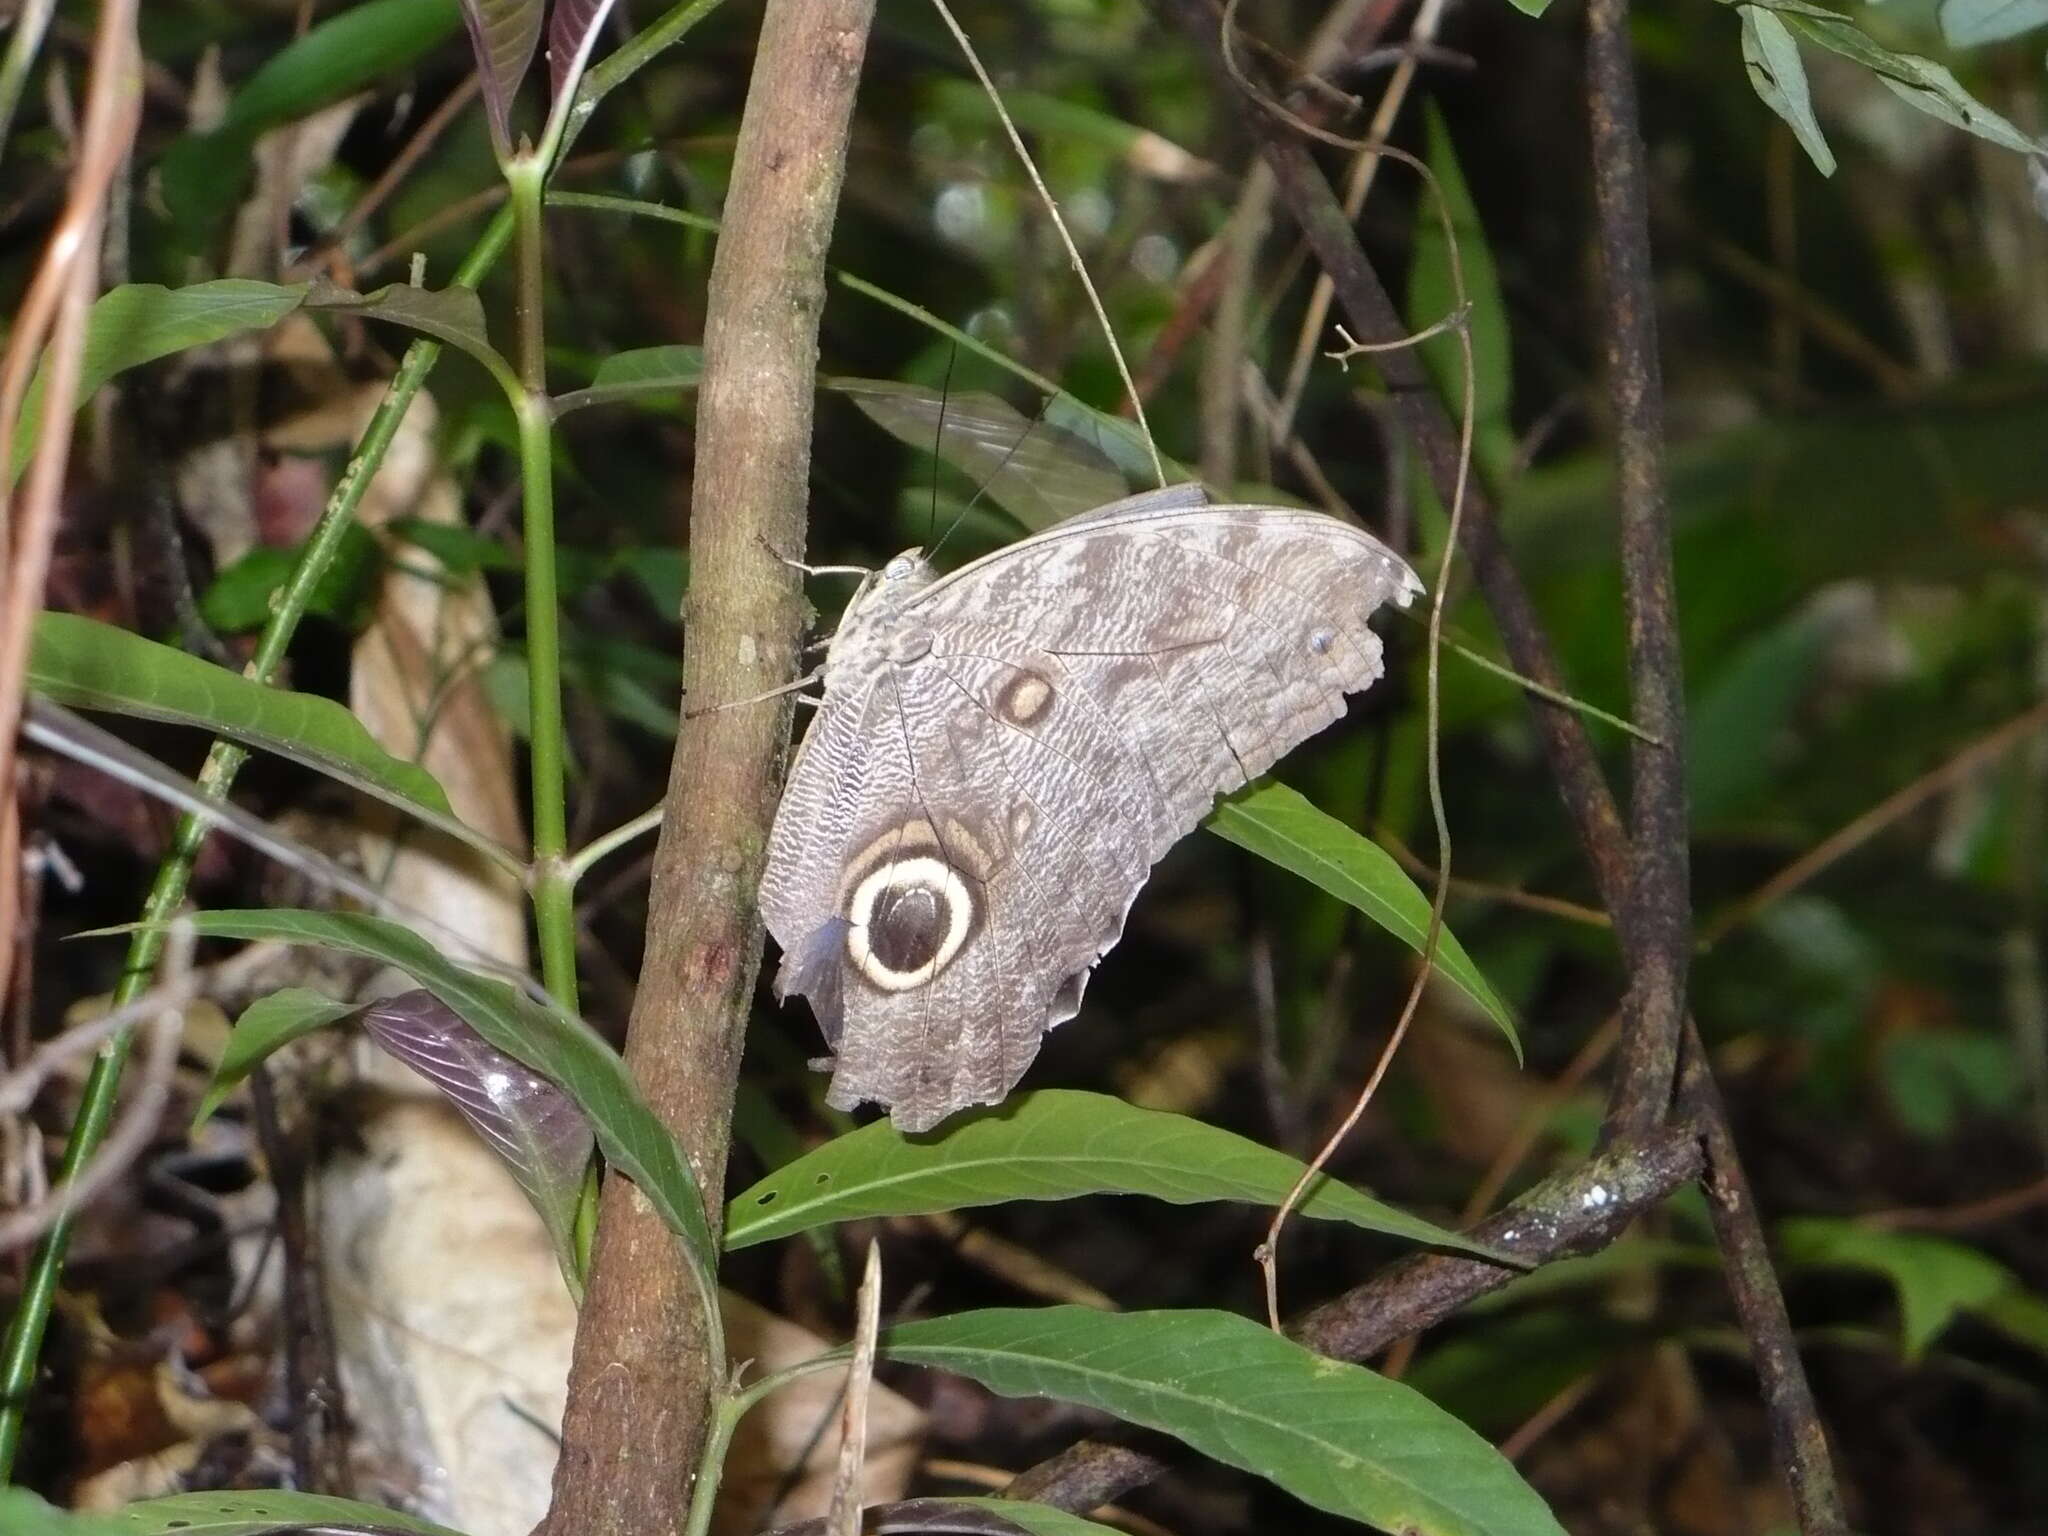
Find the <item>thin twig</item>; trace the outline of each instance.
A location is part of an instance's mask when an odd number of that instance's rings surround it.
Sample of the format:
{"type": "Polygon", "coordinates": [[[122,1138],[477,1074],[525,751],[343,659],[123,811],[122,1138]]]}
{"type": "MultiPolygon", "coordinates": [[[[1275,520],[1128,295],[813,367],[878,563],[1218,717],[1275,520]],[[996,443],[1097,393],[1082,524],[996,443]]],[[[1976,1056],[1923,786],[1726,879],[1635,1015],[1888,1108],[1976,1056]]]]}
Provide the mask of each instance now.
{"type": "MultiPolygon", "coordinates": [[[[99,276],[100,236],[108,194],[126,159],[140,119],[140,50],[136,35],[136,0],[105,0],[100,12],[77,160],[64,210],[55,224],[17,315],[0,366],[0,793],[11,797],[28,651],[36,615],[40,613],[57,529],[83,363],[87,315],[99,276]],[[42,411],[33,456],[18,500],[12,493],[14,443],[31,376],[47,338],[50,346],[42,370],[42,411]]],[[[0,978],[12,975],[17,873],[0,870],[0,978]]]]}
{"type": "Polygon", "coordinates": [[[945,0],[931,0],[961,50],[1003,124],[1008,137],[1060,239],[1072,267],[1087,296],[1112,357],[1148,451],[1158,483],[1162,487],[1168,482],[1163,462],[1149,426],[1142,401],[1101,298],[1058,207],[981,60],[945,0]]]}
{"type": "MultiPolygon", "coordinates": [[[[1378,147],[1391,135],[1428,45],[1435,40],[1447,0],[1422,0],[1409,34],[1409,51],[1404,53],[1381,98],[1364,136],[1368,147],[1358,151],[1342,204],[1348,220],[1355,224],[1374,185],[1382,159],[1378,147]]],[[[1276,419],[1276,430],[1289,431],[1306,389],[1307,380],[1336,289],[1327,271],[1319,271],[1302,321],[1276,419]]]]}
{"type": "Polygon", "coordinates": [[[1588,0],[1588,97],[1596,218],[1602,270],[1599,321],[1612,421],[1632,718],[1655,738],[1631,742],[1629,926],[1632,938],[1623,1028],[1604,1134],[1638,1133],[1665,1119],[1674,1087],[1692,947],[1689,877],[1689,819],[1684,760],[1684,693],[1664,461],[1663,398],[1649,230],[1648,179],[1638,118],[1627,0],[1588,0]]]}
{"type": "Polygon", "coordinates": [[[480,76],[473,71],[428,115],[379,176],[316,246],[290,265],[282,280],[296,281],[324,267],[344,247],[356,232],[392,195],[448,127],[480,92],[480,76]]]}
{"type": "Polygon", "coordinates": [[[1957,751],[1940,765],[1897,790],[1803,854],[1703,927],[1699,947],[1706,950],[1769,906],[1801,886],[1944,789],[2048,725],[2048,698],[2043,699],[1957,751]]]}
{"type": "Polygon", "coordinates": [[[181,1008],[199,996],[236,996],[252,978],[277,961],[287,947],[280,943],[265,941],[247,946],[228,959],[206,968],[187,968],[166,978],[130,1003],[67,1030],[44,1043],[19,1066],[0,1079],[0,1116],[23,1113],[31,1106],[45,1084],[70,1061],[99,1049],[106,1041],[163,1012],[181,1008]]]}
{"type": "MultiPolygon", "coordinates": [[[[172,1090],[185,1020],[180,1006],[160,1008],[151,1018],[142,1075],[127,1109],[119,1116],[94,1157],[71,1178],[50,1192],[43,1200],[0,1217],[0,1254],[26,1245],[97,1198],[142,1155],[157,1131],[172,1090]]],[[[189,973],[194,938],[188,925],[173,929],[166,947],[166,968],[173,977],[189,973]]]]}
{"type": "MultiPolygon", "coordinates": [[[[1401,151],[1383,150],[1415,167],[1433,192],[1442,223],[1455,303],[1451,316],[1409,336],[1378,343],[1361,343],[1345,338],[1355,352],[1401,350],[1447,328],[1457,336],[1460,349],[1462,391],[1456,466],[1450,497],[1448,530],[1431,600],[1426,657],[1426,784],[1438,847],[1438,871],[1420,963],[1392,1032],[1365,1084],[1342,1121],[1320,1147],[1273,1216],[1265,1238],[1254,1255],[1264,1278],[1269,1324],[1277,1331],[1281,1328],[1277,1255],[1280,1233],[1305,1194],[1358,1123],[1384,1079],[1416,1015],[1426,985],[1434,970],[1451,880],[1452,844],[1442,786],[1440,674],[1443,622],[1469,486],[1476,408],[1476,371],[1468,322],[1470,307],[1456,231],[1433,174],[1401,151]]],[[[1247,99],[1276,118],[1317,136],[1330,137],[1258,89],[1232,53],[1233,18],[1237,0],[1227,0],[1218,37],[1218,59],[1247,99]]]]}

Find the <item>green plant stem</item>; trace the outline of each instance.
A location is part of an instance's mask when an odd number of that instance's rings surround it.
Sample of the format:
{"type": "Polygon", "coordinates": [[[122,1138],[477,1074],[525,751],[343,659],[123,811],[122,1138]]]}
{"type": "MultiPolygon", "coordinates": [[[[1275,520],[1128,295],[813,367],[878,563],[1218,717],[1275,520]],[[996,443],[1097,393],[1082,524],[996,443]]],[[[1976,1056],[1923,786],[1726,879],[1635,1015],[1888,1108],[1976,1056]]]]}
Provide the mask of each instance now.
{"type": "Polygon", "coordinates": [[[723,1465],[739,1422],[760,1394],[756,1391],[737,1394],[723,1390],[717,1401],[693,1485],[683,1536],[708,1536],[722,1476],[723,1465]]]}
{"type": "Polygon", "coordinates": [[[568,864],[557,553],[552,492],[552,409],[545,392],[544,316],[543,169],[537,156],[515,159],[505,170],[515,237],[515,261],[518,393],[511,400],[519,435],[523,515],[534,878],[532,894],[544,987],[567,1009],[577,1010],[572,868],[568,864]]]}
{"type": "MultiPolygon", "coordinates": [[[[317,585],[338,552],[363,495],[378,470],[409,407],[441,355],[440,343],[424,340],[412,343],[349,463],[331,493],[320,520],[278,598],[247,672],[264,683],[274,676],[317,585]]],[[[27,1398],[72,1229],[69,1215],[49,1229],[33,1256],[0,1356],[0,1483],[9,1477],[18,1450],[27,1398]]],[[[209,826],[200,817],[182,816],[147,898],[110,1006],[117,1008],[136,1000],[149,986],[162,949],[165,925],[185,899],[193,864],[209,826]]],[[[133,1031],[111,1037],[95,1059],[62,1160],[59,1181],[70,1181],[99,1147],[112,1117],[133,1031]]],[[[230,742],[216,741],[197,779],[208,797],[224,800],[248,752],[230,742]]],[[[456,282],[473,287],[501,253],[513,227],[509,214],[500,214],[487,229],[457,275],[456,282]]]]}

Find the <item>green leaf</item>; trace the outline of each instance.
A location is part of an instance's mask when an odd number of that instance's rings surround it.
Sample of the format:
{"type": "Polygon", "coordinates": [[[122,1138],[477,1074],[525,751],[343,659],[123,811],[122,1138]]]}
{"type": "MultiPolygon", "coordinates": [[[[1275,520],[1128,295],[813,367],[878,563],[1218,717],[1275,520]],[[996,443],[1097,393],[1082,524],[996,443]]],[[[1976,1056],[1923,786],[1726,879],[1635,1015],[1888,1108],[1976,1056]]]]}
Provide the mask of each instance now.
{"type": "MultiPolygon", "coordinates": [[[[201,617],[214,629],[228,634],[260,630],[271,616],[273,600],[297,567],[303,547],[257,546],[222,570],[207,587],[198,604],[201,617]]],[[[315,584],[306,607],[356,633],[368,623],[375,594],[375,578],[380,570],[380,552],[375,540],[357,524],[348,525],[335,556],[315,584]]]]}
{"type": "Polygon", "coordinates": [[[399,1511],[341,1498],[273,1490],[247,1490],[186,1493],[132,1503],[114,1512],[78,1514],[57,1510],[24,1488],[0,1488],[0,1530],[11,1536],[265,1536],[309,1525],[362,1528],[418,1536],[459,1536],[446,1527],[399,1511]]]}
{"type": "Polygon", "coordinates": [[[1878,44],[1857,26],[1839,14],[1805,0],[1753,0],[1757,4],[1788,19],[1788,26],[1822,46],[1871,70],[1886,87],[1919,110],[1988,141],[2028,154],[2039,152],[2040,145],[1999,114],[1986,107],[1963,88],[1948,69],[1921,56],[1897,53],[1878,44]]]}
{"type": "Polygon", "coordinates": [[[482,364],[502,383],[516,383],[516,375],[503,357],[490,344],[482,303],[473,289],[457,286],[433,290],[399,282],[361,295],[323,280],[314,283],[304,302],[307,309],[352,314],[400,325],[462,350],[482,364]]]}
{"type": "MultiPolygon", "coordinates": [[[[734,1250],[830,1223],[881,1216],[917,1214],[1018,1200],[1052,1200],[1104,1193],[1144,1195],[1178,1204],[1223,1200],[1277,1207],[1294,1187],[1304,1165],[1283,1153],[1188,1117],[1133,1106],[1112,1096],[1065,1090],[1038,1090],[953,1118],[938,1132],[908,1137],[883,1120],[838,1137],[770,1173],[731,1201],[726,1224],[726,1248],[734,1250]]],[[[1491,1250],[1324,1177],[1299,1208],[1302,1215],[1490,1256],[1491,1250]]]]}
{"type": "Polygon", "coordinates": [[[1803,148],[1823,175],[1832,176],[1836,161],[1814,116],[1806,74],[1795,41],[1786,25],[1773,13],[1753,4],[1740,6],[1742,49],[1748,77],[1759,99],[1789,125],[1803,148]]]}
{"type": "Polygon", "coordinates": [[[361,1005],[341,1002],[305,988],[286,988],[253,1002],[237,1020],[225,1050],[194,1116],[194,1127],[206,1121],[233,1090],[263,1061],[283,1046],[358,1012],[361,1005]]]}
{"type": "MultiPolygon", "coordinates": [[[[1432,904],[1388,853],[1287,786],[1268,783],[1222,801],[1206,824],[1213,833],[1295,874],[1350,905],[1420,954],[1425,946],[1432,904]]],[[[1439,932],[1435,962],[1439,972],[1474,1002],[1500,1027],[1519,1056],[1520,1050],[1510,1012],[1447,927],[1439,932]]]]}
{"type": "Polygon", "coordinates": [[[205,135],[189,135],[173,144],[161,163],[161,183],[166,203],[189,233],[203,237],[236,205],[250,172],[249,150],[261,132],[304,117],[362,89],[391,81],[461,25],[456,0],[366,0],[339,11],[275,52],[233,97],[218,129],[205,135]]]}
{"type": "MultiPolygon", "coordinates": [[[[1419,332],[1455,313],[1460,298],[1446,241],[1443,216],[1447,214],[1463,278],[1473,362],[1475,454],[1483,465],[1505,477],[1516,451],[1509,414],[1512,379],[1511,337],[1492,251],[1440,114],[1432,103],[1428,112],[1428,164],[1443,202],[1442,216],[1426,190],[1415,224],[1407,314],[1410,326],[1419,332]]],[[[1463,400],[1463,348],[1456,333],[1443,333],[1418,344],[1418,352],[1448,406],[1455,415],[1463,400]]]]}
{"type": "Polygon", "coordinates": [[[1985,45],[2018,36],[2048,24],[2048,0],[1942,0],[1938,14],[1944,39],[1951,47],[1965,48],[1985,45]]]}
{"type": "MultiPolygon", "coordinates": [[[[108,290],[94,302],[88,316],[76,405],[82,405],[115,375],[145,363],[250,330],[265,330],[301,305],[308,285],[281,285],[244,279],[224,279],[172,289],[156,284],[126,284],[108,290]]],[[[19,476],[33,444],[41,411],[43,387],[39,371],[24,401],[10,459],[10,477],[19,476]]]]}
{"type": "Polygon", "coordinates": [[[588,406],[634,400],[652,403],[672,401],[684,391],[696,388],[701,380],[703,361],[702,347],[677,344],[629,350],[608,356],[599,363],[587,387],[557,396],[553,406],[558,417],[588,406]]]}
{"type": "Polygon", "coordinates": [[[463,19],[470,37],[493,142],[501,161],[512,154],[511,109],[520,85],[529,68],[542,31],[545,7],[542,0],[462,0],[463,19]]]}
{"type": "Polygon", "coordinates": [[[679,1238],[700,1284],[707,1309],[715,1306],[716,1253],[695,1179],[676,1142],[639,1093],[617,1053],[583,1021],[554,1003],[536,1000],[503,981],[456,966],[418,934],[398,924],[356,913],[274,909],[200,912],[189,919],[198,933],[206,936],[315,945],[373,958],[404,971],[497,1047],[561,1086],[589,1118],[608,1161],[632,1180],[679,1238]]]}
{"type": "Polygon", "coordinates": [[[1094,1407],[1135,1423],[1170,1433],[1220,1462],[1261,1474],[1310,1505],[1389,1530],[1444,1536],[1555,1536],[1563,1528],[1493,1446],[1411,1389],[1359,1367],[1324,1359],[1245,1317],[1205,1310],[1108,1314],[1077,1307],[980,1311],[901,1325],[884,1332],[880,1349],[889,1359],[965,1374],[1004,1396],[1049,1396],[1094,1407]]]}
{"type": "Polygon", "coordinates": [[[1723,663],[1689,711],[1687,730],[1687,787],[1694,826],[1706,827],[1718,818],[1743,811],[1772,782],[1781,754],[1777,749],[1829,645],[1841,628],[1840,611],[1823,607],[1803,609],[1747,641],[1723,663]]]}
{"type": "Polygon", "coordinates": [[[480,846],[496,846],[455,820],[444,790],[427,770],[389,755],[350,711],[331,699],[263,685],[205,660],[82,616],[47,611],[37,617],[28,671],[29,685],[40,695],[73,707],[198,727],[298,761],[480,846]]]}
{"type": "Polygon", "coordinates": [[[1534,17],[1540,17],[1546,12],[1551,0],[1509,0],[1515,8],[1527,15],[1534,17]]]}
{"type": "Polygon", "coordinates": [[[1778,1224],[1779,1249],[1790,1263],[1807,1266],[1863,1268],[1883,1273],[1897,1289],[1901,1315],[1901,1350],[1908,1362],[1916,1360],[1960,1312],[1982,1310],[2018,1286],[2014,1273],[1976,1250],[1950,1240],[1921,1233],[1883,1230],[1833,1218],[1794,1218],[1778,1224]]]}

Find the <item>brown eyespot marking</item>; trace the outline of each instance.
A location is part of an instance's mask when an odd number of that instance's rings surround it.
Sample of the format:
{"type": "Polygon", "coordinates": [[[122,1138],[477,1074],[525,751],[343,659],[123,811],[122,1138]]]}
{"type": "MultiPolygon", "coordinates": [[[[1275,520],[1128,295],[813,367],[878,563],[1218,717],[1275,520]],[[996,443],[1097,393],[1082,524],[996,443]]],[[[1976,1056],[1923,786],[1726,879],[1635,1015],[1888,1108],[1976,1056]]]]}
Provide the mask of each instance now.
{"type": "Polygon", "coordinates": [[[1002,717],[1015,725],[1024,726],[1037,722],[1049,713],[1055,701],[1055,691],[1050,681],[1036,671],[1018,669],[996,694],[996,707],[1002,717]]]}

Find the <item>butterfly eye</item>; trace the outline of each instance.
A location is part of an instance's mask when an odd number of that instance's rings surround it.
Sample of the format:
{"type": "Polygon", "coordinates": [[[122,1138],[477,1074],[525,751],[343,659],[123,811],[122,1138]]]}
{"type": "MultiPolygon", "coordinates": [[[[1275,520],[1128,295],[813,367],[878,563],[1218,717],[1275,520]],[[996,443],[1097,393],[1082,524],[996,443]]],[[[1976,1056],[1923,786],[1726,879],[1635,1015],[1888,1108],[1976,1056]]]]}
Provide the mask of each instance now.
{"type": "Polygon", "coordinates": [[[905,553],[892,558],[884,568],[885,578],[892,580],[903,580],[912,575],[916,567],[916,560],[912,555],[905,553]]]}

